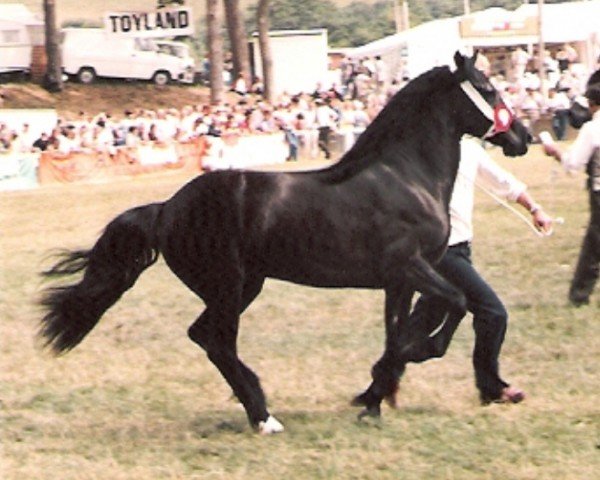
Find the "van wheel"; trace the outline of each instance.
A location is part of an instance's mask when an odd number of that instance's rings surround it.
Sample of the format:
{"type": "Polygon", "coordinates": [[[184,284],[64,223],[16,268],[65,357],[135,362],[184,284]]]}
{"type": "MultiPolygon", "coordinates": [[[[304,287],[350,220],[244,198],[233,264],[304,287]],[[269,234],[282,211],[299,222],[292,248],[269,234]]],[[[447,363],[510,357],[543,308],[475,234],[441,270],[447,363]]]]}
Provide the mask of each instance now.
{"type": "Polygon", "coordinates": [[[94,82],[96,78],[96,74],[94,69],[89,67],[85,67],[80,69],[77,75],[77,78],[80,83],[85,84],[90,84],[94,82]]]}
{"type": "Polygon", "coordinates": [[[171,80],[171,76],[170,76],[169,72],[163,71],[159,71],[154,74],[154,75],[152,79],[155,84],[158,85],[164,85],[168,84],[171,80]]]}

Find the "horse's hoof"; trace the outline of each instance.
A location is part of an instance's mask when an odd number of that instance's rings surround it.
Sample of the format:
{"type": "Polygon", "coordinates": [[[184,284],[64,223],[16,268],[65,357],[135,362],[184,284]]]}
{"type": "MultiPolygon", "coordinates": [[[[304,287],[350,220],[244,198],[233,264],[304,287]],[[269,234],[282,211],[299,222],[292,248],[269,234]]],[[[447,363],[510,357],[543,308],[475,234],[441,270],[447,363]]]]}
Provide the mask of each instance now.
{"type": "Polygon", "coordinates": [[[258,433],[262,435],[269,435],[278,433],[282,433],[284,431],[284,427],[274,416],[269,416],[266,421],[259,422],[257,429],[258,433]]]}
{"type": "Polygon", "coordinates": [[[384,399],[390,408],[395,409],[399,408],[398,407],[398,400],[397,398],[399,390],[399,386],[397,385],[396,385],[393,391],[393,392],[388,395],[385,396],[384,399]]]}
{"type": "Polygon", "coordinates": [[[397,409],[398,407],[398,403],[397,396],[396,392],[394,393],[389,395],[385,397],[384,398],[384,399],[389,407],[393,409],[397,409]]]}
{"type": "Polygon", "coordinates": [[[364,409],[360,412],[358,416],[358,420],[362,420],[366,418],[374,418],[379,419],[381,416],[381,410],[379,405],[374,405],[376,406],[371,406],[364,409]]]}
{"type": "Polygon", "coordinates": [[[365,406],[367,405],[366,398],[366,392],[356,396],[350,403],[351,406],[357,407],[361,406],[365,406]]]}

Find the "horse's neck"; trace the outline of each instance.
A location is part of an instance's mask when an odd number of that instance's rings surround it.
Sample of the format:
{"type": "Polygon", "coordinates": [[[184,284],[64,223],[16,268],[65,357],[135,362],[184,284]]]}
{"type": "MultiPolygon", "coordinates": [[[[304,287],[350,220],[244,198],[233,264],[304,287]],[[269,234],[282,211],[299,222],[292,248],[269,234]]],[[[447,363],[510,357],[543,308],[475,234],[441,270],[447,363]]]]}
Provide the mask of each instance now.
{"type": "Polygon", "coordinates": [[[445,202],[449,201],[458,169],[460,158],[460,142],[461,134],[456,128],[455,124],[447,120],[453,116],[453,108],[450,103],[434,107],[428,116],[432,120],[417,128],[413,127],[409,138],[401,137],[396,144],[392,143],[387,147],[389,154],[384,155],[387,164],[405,178],[416,177],[424,187],[437,197],[445,202]]]}
{"type": "Polygon", "coordinates": [[[412,88],[406,86],[406,91],[400,91],[361,135],[354,146],[330,171],[332,181],[340,181],[369,170],[379,164],[396,171],[401,178],[414,179],[434,189],[438,189],[441,196],[445,198],[451,190],[458,167],[460,134],[457,126],[456,111],[451,90],[454,85],[450,72],[439,69],[425,77],[412,88]]]}

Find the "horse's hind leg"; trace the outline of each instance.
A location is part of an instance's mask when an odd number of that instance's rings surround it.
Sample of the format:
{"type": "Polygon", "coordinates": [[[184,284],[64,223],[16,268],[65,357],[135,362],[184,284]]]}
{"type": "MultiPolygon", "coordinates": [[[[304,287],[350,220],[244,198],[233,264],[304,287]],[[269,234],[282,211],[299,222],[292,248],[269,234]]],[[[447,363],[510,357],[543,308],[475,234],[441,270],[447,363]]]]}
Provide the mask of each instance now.
{"type": "Polygon", "coordinates": [[[277,433],[283,431],[283,427],[277,420],[270,416],[266,408],[266,400],[258,378],[255,373],[240,360],[237,354],[237,341],[240,313],[247,307],[260,291],[262,284],[262,279],[245,287],[240,297],[229,290],[226,295],[222,295],[218,300],[207,301],[207,308],[188,330],[189,337],[207,352],[208,357],[224,377],[232,389],[235,395],[245,408],[250,423],[262,433],[277,433]]]}
{"type": "Polygon", "coordinates": [[[396,285],[406,284],[404,287],[386,289],[386,310],[385,314],[386,332],[386,347],[383,355],[372,369],[373,382],[365,392],[354,399],[353,405],[365,405],[365,409],[359,416],[369,415],[377,417],[380,413],[380,403],[383,398],[388,399],[389,403],[394,405],[400,377],[404,371],[406,364],[423,338],[411,330],[409,320],[410,306],[415,289],[427,294],[439,296],[445,299],[453,316],[452,320],[442,327],[438,337],[429,342],[437,349],[444,352],[457,325],[455,317],[462,318],[466,309],[465,295],[446,280],[426,261],[416,254],[405,266],[405,278],[396,280],[396,285]]]}

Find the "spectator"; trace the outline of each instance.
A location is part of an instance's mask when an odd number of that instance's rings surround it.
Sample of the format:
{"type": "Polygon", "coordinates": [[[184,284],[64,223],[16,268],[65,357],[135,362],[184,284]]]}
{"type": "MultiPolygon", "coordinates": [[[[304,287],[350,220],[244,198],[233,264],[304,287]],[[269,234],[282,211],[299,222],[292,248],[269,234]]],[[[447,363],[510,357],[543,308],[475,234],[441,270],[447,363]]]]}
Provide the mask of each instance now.
{"type": "Polygon", "coordinates": [[[240,72],[237,77],[234,83],[233,88],[232,90],[236,93],[243,97],[248,93],[248,89],[247,86],[246,81],[243,74],[240,72]]]}
{"type": "Polygon", "coordinates": [[[257,76],[255,76],[251,87],[251,93],[257,95],[263,95],[264,93],[264,85],[261,78],[257,76]]]}
{"type": "Polygon", "coordinates": [[[380,55],[375,56],[374,69],[374,79],[377,92],[384,92],[387,81],[387,67],[384,61],[380,55]]]}
{"type": "Polygon", "coordinates": [[[334,110],[330,106],[330,102],[321,99],[317,99],[316,102],[317,107],[316,112],[316,121],[319,134],[318,135],[318,147],[324,152],[326,160],[331,158],[331,154],[329,146],[330,140],[330,135],[335,126],[337,120],[337,116],[334,110]]]}
{"type": "Polygon", "coordinates": [[[42,152],[47,150],[48,146],[50,142],[48,133],[42,132],[38,138],[33,142],[32,146],[35,152],[35,150],[37,150],[42,152]]]}
{"type": "Polygon", "coordinates": [[[569,120],[569,115],[570,101],[563,89],[558,92],[556,88],[550,88],[548,94],[547,107],[548,111],[552,116],[552,129],[557,140],[564,140],[569,120]]]}
{"type": "Polygon", "coordinates": [[[511,54],[511,64],[513,75],[513,81],[516,81],[524,76],[526,69],[528,63],[530,59],[530,55],[526,52],[519,45],[511,54]]]}

